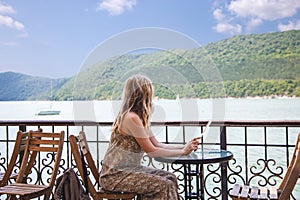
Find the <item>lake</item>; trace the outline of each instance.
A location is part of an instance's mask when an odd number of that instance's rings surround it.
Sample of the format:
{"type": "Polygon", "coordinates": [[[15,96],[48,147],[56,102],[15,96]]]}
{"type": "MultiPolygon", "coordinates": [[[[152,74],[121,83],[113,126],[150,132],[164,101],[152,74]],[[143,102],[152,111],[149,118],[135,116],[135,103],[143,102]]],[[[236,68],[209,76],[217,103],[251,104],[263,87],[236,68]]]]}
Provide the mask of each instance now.
{"type": "MultiPolygon", "coordinates": [[[[173,100],[154,100],[154,106],[155,104],[152,120],[155,121],[205,120],[213,119],[228,120],[300,120],[300,98],[283,98],[281,99],[209,99],[197,100],[193,99],[173,100]]],[[[1,113],[0,114],[0,120],[85,120],[102,121],[106,122],[113,121],[118,112],[120,105],[120,101],[51,101],[2,101],[0,104],[1,113]],[[39,112],[39,110],[50,108],[61,111],[60,115],[46,116],[35,115],[39,112]]]]}

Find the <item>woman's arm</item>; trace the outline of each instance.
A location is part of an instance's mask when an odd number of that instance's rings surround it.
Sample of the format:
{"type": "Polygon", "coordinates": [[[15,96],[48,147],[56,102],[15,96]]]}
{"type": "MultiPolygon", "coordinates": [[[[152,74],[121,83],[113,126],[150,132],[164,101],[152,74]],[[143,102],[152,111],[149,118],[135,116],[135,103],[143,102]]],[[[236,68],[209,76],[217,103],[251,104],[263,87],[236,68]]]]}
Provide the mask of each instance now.
{"type": "Polygon", "coordinates": [[[180,148],[169,146],[169,145],[158,142],[153,135],[149,134],[143,126],[142,122],[136,113],[132,112],[129,112],[125,117],[123,122],[122,125],[121,129],[135,137],[135,138],[143,150],[151,157],[164,157],[175,156],[186,155],[190,153],[198,148],[199,142],[198,140],[193,140],[189,142],[185,145],[180,148]]]}
{"type": "MultiPolygon", "coordinates": [[[[160,142],[159,142],[153,134],[151,131],[150,139],[152,143],[154,146],[163,148],[168,149],[182,149],[186,146],[185,145],[177,144],[168,144],[160,142]]],[[[195,137],[195,139],[194,137],[192,141],[189,142],[193,142],[193,141],[199,144],[198,140],[202,138],[200,137],[195,137]]]]}
{"type": "Polygon", "coordinates": [[[184,145],[167,144],[166,144],[158,141],[152,133],[151,132],[150,139],[150,140],[154,146],[168,149],[180,149],[184,148],[184,145]]]}

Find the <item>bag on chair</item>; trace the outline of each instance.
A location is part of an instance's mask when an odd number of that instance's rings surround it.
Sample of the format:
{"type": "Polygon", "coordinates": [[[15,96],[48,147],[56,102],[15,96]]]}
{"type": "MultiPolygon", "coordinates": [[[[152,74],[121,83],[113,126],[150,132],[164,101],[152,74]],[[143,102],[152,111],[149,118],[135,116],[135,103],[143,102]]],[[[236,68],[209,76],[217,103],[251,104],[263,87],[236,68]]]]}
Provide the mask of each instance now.
{"type": "Polygon", "coordinates": [[[91,199],[87,191],[85,191],[78,178],[76,174],[72,168],[70,168],[62,175],[56,180],[56,187],[54,195],[54,199],[57,200],[89,200],[91,199]]]}

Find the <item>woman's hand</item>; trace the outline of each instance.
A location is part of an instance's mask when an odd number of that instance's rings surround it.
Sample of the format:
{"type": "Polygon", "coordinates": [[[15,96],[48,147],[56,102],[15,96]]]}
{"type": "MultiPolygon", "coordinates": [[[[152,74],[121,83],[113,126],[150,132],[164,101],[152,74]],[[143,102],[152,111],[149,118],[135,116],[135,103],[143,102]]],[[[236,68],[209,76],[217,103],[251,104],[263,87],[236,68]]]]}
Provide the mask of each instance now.
{"type": "Polygon", "coordinates": [[[197,137],[195,138],[190,141],[184,146],[183,151],[184,152],[183,155],[187,155],[193,151],[198,149],[198,145],[200,144],[199,139],[202,137],[197,137]]]}

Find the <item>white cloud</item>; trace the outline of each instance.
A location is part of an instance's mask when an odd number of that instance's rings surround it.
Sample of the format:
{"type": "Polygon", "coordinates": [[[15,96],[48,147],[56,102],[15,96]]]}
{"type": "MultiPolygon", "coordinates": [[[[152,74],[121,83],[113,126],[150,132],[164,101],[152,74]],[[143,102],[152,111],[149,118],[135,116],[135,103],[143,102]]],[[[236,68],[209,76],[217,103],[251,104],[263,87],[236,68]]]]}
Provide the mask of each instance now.
{"type": "Polygon", "coordinates": [[[216,9],[213,13],[214,18],[218,21],[223,21],[221,20],[225,19],[226,16],[223,14],[222,10],[218,8],[219,9],[216,9]]]}
{"type": "Polygon", "coordinates": [[[247,25],[247,31],[250,31],[254,28],[262,24],[263,22],[263,20],[259,18],[254,18],[250,19],[250,20],[247,25]]]}
{"type": "MultiPolygon", "coordinates": [[[[300,8],[300,0],[231,0],[227,3],[224,3],[224,1],[218,1],[216,0],[214,6],[219,7],[213,11],[213,15],[217,22],[217,24],[214,28],[216,31],[225,33],[227,29],[231,33],[238,32],[242,30],[247,30],[247,32],[251,32],[255,28],[262,25],[266,21],[274,21],[292,17],[295,16],[300,8]],[[244,25],[243,29],[241,25],[244,25]]],[[[279,30],[295,29],[299,29],[299,21],[297,22],[290,22],[287,24],[279,24],[278,27],[279,30]]]]}
{"type": "Polygon", "coordinates": [[[214,10],[213,15],[217,22],[217,25],[214,27],[213,27],[215,31],[216,31],[219,33],[224,33],[232,35],[239,34],[242,32],[242,28],[241,25],[237,24],[233,24],[232,19],[233,18],[225,14],[224,13],[225,10],[221,9],[222,8],[218,8],[214,10]]]}
{"type": "Polygon", "coordinates": [[[136,5],[137,1],[138,0],[102,0],[99,4],[97,8],[97,10],[106,10],[112,15],[119,15],[123,13],[126,9],[131,10],[136,5]]]}
{"type": "Polygon", "coordinates": [[[300,8],[300,1],[298,0],[234,0],[236,1],[231,1],[228,7],[228,10],[236,14],[237,16],[246,18],[248,17],[253,18],[259,18],[263,20],[274,20],[292,16],[296,14],[297,13],[297,9],[300,8]]]}
{"type": "Polygon", "coordinates": [[[278,26],[278,30],[281,31],[296,30],[300,30],[300,20],[298,20],[294,22],[293,21],[289,21],[289,23],[287,24],[279,24],[278,26]]]}
{"type": "Polygon", "coordinates": [[[13,28],[18,30],[22,30],[24,29],[24,25],[20,22],[19,22],[8,16],[0,15],[0,27],[2,26],[6,26],[10,28],[13,28]]]}
{"type": "Polygon", "coordinates": [[[11,6],[2,4],[1,3],[0,1],[0,13],[3,14],[15,14],[16,12],[11,6]]]}
{"type": "Polygon", "coordinates": [[[242,32],[242,28],[241,25],[238,24],[234,25],[224,22],[222,23],[223,22],[219,23],[213,28],[218,32],[221,33],[228,33],[232,35],[239,34],[242,32]]]}
{"type": "Polygon", "coordinates": [[[15,14],[16,12],[12,7],[8,5],[4,5],[4,4],[0,2],[0,27],[3,26],[4,26],[15,29],[19,30],[23,30],[24,28],[24,24],[14,19],[10,16],[7,15],[10,14],[15,14]]]}

